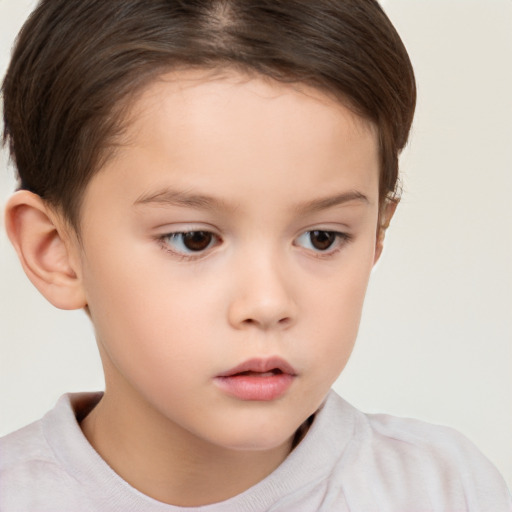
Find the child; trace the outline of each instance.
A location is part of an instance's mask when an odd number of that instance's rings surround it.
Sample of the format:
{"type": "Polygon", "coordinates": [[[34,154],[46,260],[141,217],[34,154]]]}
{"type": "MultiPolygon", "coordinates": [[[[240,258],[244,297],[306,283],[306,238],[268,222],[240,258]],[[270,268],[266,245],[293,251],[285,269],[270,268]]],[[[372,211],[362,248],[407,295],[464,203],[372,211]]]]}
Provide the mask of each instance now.
{"type": "Polygon", "coordinates": [[[403,44],[376,2],[369,0],[276,1],[44,0],[22,30],[3,87],[6,140],[19,173],[20,189],[6,205],[7,229],[27,276],[51,303],[62,309],[85,309],[94,326],[106,380],[105,394],[66,395],[43,419],[1,440],[0,511],[224,510],[231,511],[503,511],[511,509],[510,495],[494,467],[456,432],[414,421],[362,414],[329,390],[353,348],[370,270],[381,254],[385,231],[397,205],[398,154],[406,143],[415,105],[414,75],[403,44]]]}

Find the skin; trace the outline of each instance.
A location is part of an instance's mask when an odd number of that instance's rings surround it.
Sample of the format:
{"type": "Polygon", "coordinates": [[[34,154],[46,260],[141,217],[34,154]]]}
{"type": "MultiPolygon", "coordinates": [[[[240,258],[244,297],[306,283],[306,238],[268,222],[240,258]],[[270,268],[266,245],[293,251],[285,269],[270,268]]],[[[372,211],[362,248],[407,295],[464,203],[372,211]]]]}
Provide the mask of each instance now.
{"type": "Polygon", "coordinates": [[[319,407],[348,360],[355,341],[369,275],[380,252],[378,186],[378,143],[375,129],[338,102],[313,89],[230,73],[222,76],[209,76],[197,71],[179,71],[151,84],[134,104],[126,124],[125,143],[87,186],[81,211],[81,242],[67,232],[58,216],[25,194],[10,202],[10,235],[16,246],[16,234],[33,215],[47,215],[55,240],[46,244],[46,265],[60,270],[61,281],[48,288],[22,258],[29,277],[59,307],[87,307],[93,323],[105,373],[106,391],[103,399],[82,423],[83,433],[108,464],[134,487],[158,500],[180,506],[197,506],[225,500],[247,489],[272,472],[289,454],[296,429],[319,407]],[[228,395],[215,384],[215,377],[247,359],[280,356],[297,370],[292,384],[284,395],[272,401],[241,400],[228,395]],[[188,251],[179,232],[211,231],[211,242],[204,251],[188,251]],[[309,232],[339,233],[330,248],[319,250],[309,232]]]}

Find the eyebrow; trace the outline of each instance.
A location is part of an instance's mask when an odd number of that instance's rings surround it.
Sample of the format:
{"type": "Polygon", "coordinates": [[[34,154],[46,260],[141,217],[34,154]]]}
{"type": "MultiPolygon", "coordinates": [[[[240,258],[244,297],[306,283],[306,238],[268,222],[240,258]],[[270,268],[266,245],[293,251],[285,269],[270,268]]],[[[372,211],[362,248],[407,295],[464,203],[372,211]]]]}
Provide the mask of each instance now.
{"type": "Polygon", "coordinates": [[[301,204],[296,207],[297,212],[305,214],[313,213],[354,201],[369,205],[370,202],[367,196],[358,191],[351,191],[309,201],[301,204]]]}
{"type": "MultiPolygon", "coordinates": [[[[222,210],[235,211],[237,207],[225,201],[211,196],[167,188],[160,191],[144,194],[135,201],[133,205],[150,205],[173,206],[210,210],[222,210]]],[[[356,190],[347,192],[313,200],[298,204],[295,208],[296,212],[303,214],[309,214],[345,204],[354,201],[366,204],[371,204],[367,196],[356,190]]]]}
{"type": "Polygon", "coordinates": [[[135,201],[133,205],[144,205],[148,204],[166,206],[173,206],[184,207],[208,210],[236,210],[232,205],[220,199],[210,196],[167,188],[153,193],[144,194],[135,201]]]}

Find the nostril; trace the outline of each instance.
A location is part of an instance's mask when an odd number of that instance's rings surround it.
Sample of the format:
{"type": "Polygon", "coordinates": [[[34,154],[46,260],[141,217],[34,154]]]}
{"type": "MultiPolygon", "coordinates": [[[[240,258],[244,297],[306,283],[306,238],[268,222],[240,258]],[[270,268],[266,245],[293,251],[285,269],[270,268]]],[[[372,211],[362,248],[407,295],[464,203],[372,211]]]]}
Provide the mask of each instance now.
{"type": "Polygon", "coordinates": [[[252,318],[248,318],[244,320],[243,319],[243,324],[247,326],[255,326],[268,327],[272,325],[273,324],[275,325],[286,326],[291,323],[291,318],[289,317],[284,317],[280,319],[279,319],[274,323],[270,321],[267,322],[263,321],[259,321],[252,318]]]}

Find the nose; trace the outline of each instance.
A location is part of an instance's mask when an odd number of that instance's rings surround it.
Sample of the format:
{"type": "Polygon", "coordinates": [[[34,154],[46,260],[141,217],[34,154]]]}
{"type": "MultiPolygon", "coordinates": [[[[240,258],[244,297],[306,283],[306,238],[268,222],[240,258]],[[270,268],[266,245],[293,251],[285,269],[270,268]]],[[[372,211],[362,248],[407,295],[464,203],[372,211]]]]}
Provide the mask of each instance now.
{"type": "Polygon", "coordinates": [[[294,324],[297,318],[297,305],[294,295],[291,273],[284,262],[279,263],[273,258],[265,256],[240,263],[240,268],[235,270],[233,274],[233,295],[229,304],[228,319],[231,326],[237,329],[243,329],[253,327],[263,330],[280,329],[285,329],[294,324]]]}

